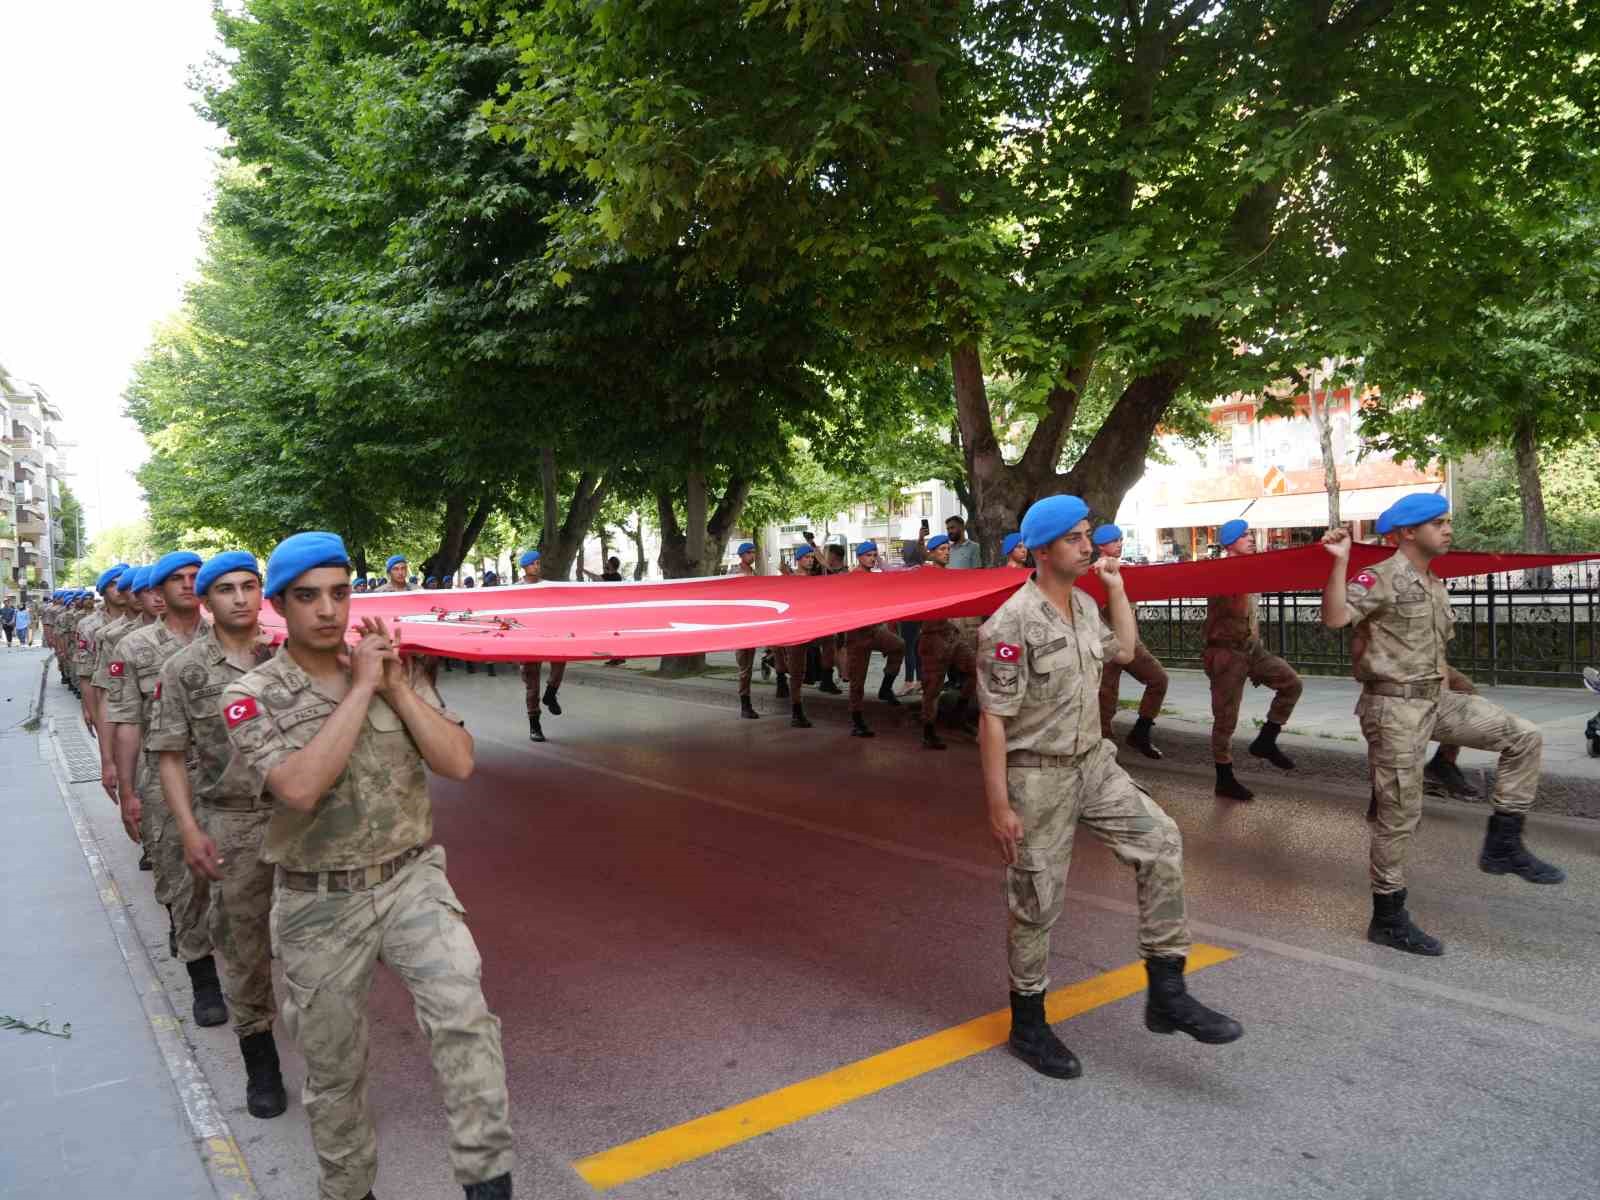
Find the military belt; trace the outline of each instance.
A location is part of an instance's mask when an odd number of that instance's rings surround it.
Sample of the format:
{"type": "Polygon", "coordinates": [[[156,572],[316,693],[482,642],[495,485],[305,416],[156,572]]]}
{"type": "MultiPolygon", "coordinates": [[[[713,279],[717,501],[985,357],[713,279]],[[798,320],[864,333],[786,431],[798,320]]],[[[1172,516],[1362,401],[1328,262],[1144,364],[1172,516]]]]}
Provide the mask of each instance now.
{"type": "Polygon", "coordinates": [[[1441,681],[1401,683],[1382,681],[1367,681],[1363,683],[1363,690],[1368,693],[1390,697],[1409,699],[1437,699],[1441,688],[1441,681]]]}
{"type": "Polygon", "coordinates": [[[277,882],[288,890],[315,892],[325,890],[331,892],[353,892],[371,889],[391,880],[402,868],[422,854],[428,847],[416,846],[385,862],[371,866],[347,870],[320,872],[297,872],[278,867],[277,882]]]}
{"type": "Polygon", "coordinates": [[[1255,638],[1249,638],[1237,641],[1218,639],[1208,639],[1205,643],[1205,648],[1219,648],[1240,651],[1248,650],[1255,638]]]}
{"type": "Polygon", "coordinates": [[[271,802],[255,798],[238,798],[224,797],[215,799],[196,797],[196,803],[199,807],[216,811],[243,812],[270,811],[272,806],[271,802]]]}
{"type": "Polygon", "coordinates": [[[1034,768],[1069,767],[1077,765],[1082,756],[1045,755],[1026,750],[1008,751],[1007,768],[1034,768]]]}

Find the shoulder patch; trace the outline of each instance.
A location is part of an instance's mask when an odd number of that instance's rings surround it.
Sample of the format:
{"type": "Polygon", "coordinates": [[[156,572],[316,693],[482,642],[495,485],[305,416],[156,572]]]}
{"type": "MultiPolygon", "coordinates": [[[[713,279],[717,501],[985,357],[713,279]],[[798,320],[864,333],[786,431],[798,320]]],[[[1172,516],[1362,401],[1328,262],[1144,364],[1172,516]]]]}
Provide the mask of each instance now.
{"type": "Polygon", "coordinates": [[[125,666],[124,662],[120,661],[112,661],[108,667],[108,675],[115,677],[120,677],[124,674],[125,666]]]}
{"type": "Polygon", "coordinates": [[[1369,590],[1375,586],[1378,582],[1377,577],[1369,571],[1363,571],[1350,580],[1351,586],[1358,586],[1369,590]]]}
{"type": "Polygon", "coordinates": [[[227,704],[223,713],[227,727],[231,730],[246,721],[256,718],[260,713],[254,697],[247,696],[227,704]]]}
{"type": "Polygon", "coordinates": [[[1001,642],[996,644],[994,657],[997,661],[1006,662],[1016,662],[1020,656],[1020,647],[1009,643],[1001,642]]]}
{"type": "Polygon", "coordinates": [[[204,667],[192,662],[184,667],[180,673],[180,678],[185,687],[191,690],[199,689],[205,686],[208,677],[204,667]]]}

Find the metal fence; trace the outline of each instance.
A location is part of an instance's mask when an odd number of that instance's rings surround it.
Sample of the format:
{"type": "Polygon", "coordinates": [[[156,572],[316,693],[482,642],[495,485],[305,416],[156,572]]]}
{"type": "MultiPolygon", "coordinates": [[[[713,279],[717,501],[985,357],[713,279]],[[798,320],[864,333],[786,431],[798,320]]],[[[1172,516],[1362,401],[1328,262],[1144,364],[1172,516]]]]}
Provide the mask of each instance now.
{"type": "MultiPolygon", "coordinates": [[[[1600,563],[1580,563],[1542,573],[1536,570],[1447,580],[1456,616],[1455,638],[1450,649],[1450,663],[1481,684],[1572,686],[1584,665],[1600,665],[1600,563]]],[[[1268,650],[1285,658],[1305,675],[1350,675],[1351,630],[1329,631],[1320,621],[1321,592],[1263,593],[1260,599],[1261,637],[1268,650]]],[[[1205,600],[1175,599],[1137,605],[1140,636],[1152,653],[1170,666],[1199,668],[1204,651],[1205,600]]]]}

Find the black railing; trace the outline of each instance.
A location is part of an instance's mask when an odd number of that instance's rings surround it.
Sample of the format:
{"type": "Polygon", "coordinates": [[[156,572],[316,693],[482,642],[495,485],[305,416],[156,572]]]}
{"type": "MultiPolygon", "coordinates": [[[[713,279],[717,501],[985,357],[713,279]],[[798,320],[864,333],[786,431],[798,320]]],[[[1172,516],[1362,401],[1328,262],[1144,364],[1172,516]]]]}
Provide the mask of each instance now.
{"type": "MultiPolygon", "coordinates": [[[[1449,654],[1451,664],[1480,683],[1572,687],[1584,665],[1600,665],[1600,562],[1553,569],[1547,580],[1538,572],[1520,572],[1448,580],[1456,618],[1455,636],[1449,654]]],[[[1307,675],[1350,675],[1350,630],[1330,631],[1320,621],[1321,592],[1277,592],[1260,596],[1260,622],[1263,644],[1307,675]]],[[[1139,634],[1154,655],[1171,667],[1200,667],[1204,651],[1202,629],[1207,609],[1203,599],[1176,599],[1138,604],[1139,634]]]]}

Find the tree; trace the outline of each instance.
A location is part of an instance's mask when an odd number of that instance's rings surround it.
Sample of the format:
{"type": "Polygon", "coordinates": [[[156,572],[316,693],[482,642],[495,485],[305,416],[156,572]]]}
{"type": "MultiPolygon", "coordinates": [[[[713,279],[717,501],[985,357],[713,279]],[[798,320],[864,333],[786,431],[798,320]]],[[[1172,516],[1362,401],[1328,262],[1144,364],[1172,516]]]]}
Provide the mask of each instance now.
{"type": "Polygon", "coordinates": [[[487,0],[467,6],[521,54],[514,92],[488,108],[497,133],[600,185],[569,214],[556,252],[582,262],[599,242],[637,252],[678,246],[683,278],[738,280],[756,300],[811,289],[856,343],[916,364],[948,360],[975,515],[990,547],[1038,495],[1073,490],[1107,513],[1142,471],[1157,426],[1183,388],[1204,396],[1279,375],[1306,356],[1272,336],[1348,257],[1370,251],[1364,228],[1377,223],[1426,239],[1443,288],[1497,251],[1480,189],[1490,175],[1499,194],[1531,200],[1570,168],[1551,148],[1593,143],[1596,25],[1557,0],[1453,0],[1409,7],[1390,0],[1265,0],[1255,3],[1081,1],[864,5],[835,0],[519,5],[487,0]],[[1011,459],[987,387],[993,376],[1026,380],[1044,395],[1043,414],[1011,459]],[[1110,359],[1127,379],[1081,455],[1062,471],[1061,452],[1097,368],[1110,359]]]}
{"type": "MultiPolygon", "coordinates": [[[[1522,501],[1518,465],[1513,454],[1499,449],[1463,464],[1457,476],[1454,534],[1456,544],[1465,549],[1495,552],[1515,551],[1523,548],[1528,515],[1522,501]]],[[[1539,454],[1539,473],[1546,504],[1546,535],[1552,553],[1592,553],[1600,544],[1600,436],[1587,435],[1558,450],[1542,450],[1539,454]]]]}

